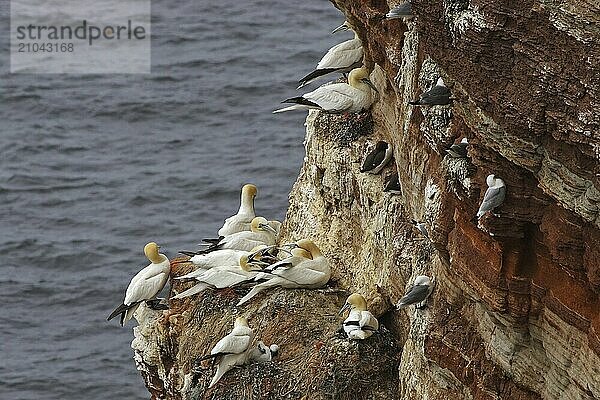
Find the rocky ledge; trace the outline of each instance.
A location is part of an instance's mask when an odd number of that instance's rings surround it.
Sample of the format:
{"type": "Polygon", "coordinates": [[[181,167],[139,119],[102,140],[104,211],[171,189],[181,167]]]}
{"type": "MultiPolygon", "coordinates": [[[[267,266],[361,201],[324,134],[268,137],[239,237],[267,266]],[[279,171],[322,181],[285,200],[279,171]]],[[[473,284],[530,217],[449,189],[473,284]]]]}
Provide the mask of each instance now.
{"type": "MultiPolygon", "coordinates": [[[[385,1],[333,0],[357,31],[364,43],[366,60],[381,95],[371,114],[356,118],[310,113],[307,119],[306,158],[294,188],[282,234],[284,241],[308,237],[315,241],[332,263],[333,277],[327,290],[273,290],[236,309],[236,302],[247,289],[212,291],[181,301],[171,301],[171,310],[162,314],[141,308],[132,345],[137,365],[153,398],[201,399],[600,399],[600,128],[600,53],[600,8],[595,2],[535,0],[508,3],[498,0],[413,0],[414,21],[381,20],[390,6],[385,1]],[[281,354],[277,361],[244,367],[225,375],[216,387],[205,390],[210,373],[194,362],[228,332],[236,315],[246,315],[262,340],[280,344],[281,354]],[[362,292],[385,328],[365,342],[349,342],[338,331],[341,321],[335,314],[349,292],[362,292]],[[417,274],[435,276],[437,285],[426,309],[397,311],[392,307],[417,274]],[[486,188],[485,177],[492,172],[507,182],[506,203],[478,223],[473,218],[486,188]],[[394,161],[378,176],[358,172],[364,151],[381,139],[394,145],[394,161]],[[418,107],[406,104],[428,88],[441,76],[456,98],[451,106],[418,107]],[[446,157],[444,149],[465,136],[470,144],[466,160],[446,157]],[[402,195],[383,193],[383,177],[398,171],[402,195]],[[411,218],[427,223],[432,241],[422,238],[410,223],[411,218]]],[[[171,272],[179,276],[190,269],[182,263],[171,272]]],[[[178,292],[186,284],[174,283],[178,292]]]]}

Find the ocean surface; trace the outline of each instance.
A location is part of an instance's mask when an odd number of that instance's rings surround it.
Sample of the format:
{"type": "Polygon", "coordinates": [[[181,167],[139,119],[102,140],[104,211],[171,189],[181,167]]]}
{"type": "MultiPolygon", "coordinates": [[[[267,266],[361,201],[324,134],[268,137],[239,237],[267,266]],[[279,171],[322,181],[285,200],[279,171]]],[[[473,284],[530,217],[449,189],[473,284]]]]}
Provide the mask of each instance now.
{"type": "MultiPolygon", "coordinates": [[[[168,256],[176,256],[177,250],[194,248],[201,238],[214,235],[224,219],[238,210],[240,186],[249,181],[258,185],[257,213],[272,219],[284,218],[290,190],[302,164],[305,112],[271,115],[281,100],[297,95],[295,81],[311,70],[329,47],[352,36],[348,33],[333,36],[329,32],[343,21],[342,15],[326,0],[280,1],[152,1],[152,75],[10,75],[6,36],[2,39],[0,57],[0,251],[2,262],[0,278],[0,399],[145,399],[150,398],[135,367],[130,347],[133,323],[121,329],[116,319],[107,323],[106,316],[121,302],[129,280],[147,262],[141,250],[147,241],[157,241],[168,256]]],[[[1,2],[1,19],[7,23],[8,2],[1,2]]]]}

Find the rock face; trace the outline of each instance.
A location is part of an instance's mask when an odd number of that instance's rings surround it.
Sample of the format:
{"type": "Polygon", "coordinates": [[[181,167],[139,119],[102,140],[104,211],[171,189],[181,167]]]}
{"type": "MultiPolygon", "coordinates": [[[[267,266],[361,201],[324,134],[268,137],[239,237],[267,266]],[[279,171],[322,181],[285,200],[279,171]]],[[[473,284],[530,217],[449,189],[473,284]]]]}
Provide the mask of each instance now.
{"type": "MultiPolygon", "coordinates": [[[[153,398],[192,399],[589,399],[600,398],[600,112],[600,23],[600,7],[596,2],[539,0],[507,3],[499,0],[413,0],[414,21],[381,20],[390,7],[384,1],[340,0],[333,1],[357,30],[365,48],[366,63],[381,94],[371,113],[354,117],[325,115],[312,110],[307,119],[306,158],[292,193],[281,241],[310,237],[331,261],[333,272],[329,290],[273,290],[236,309],[235,304],[245,289],[208,292],[182,301],[173,301],[164,316],[140,307],[134,343],[136,361],[153,398]],[[212,373],[194,363],[231,329],[236,315],[246,315],[261,341],[280,344],[280,359],[231,371],[212,390],[205,389],[212,373]],[[365,342],[350,342],[338,331],[342,319],[335,316],[349,292],[361,292],[385,328],[365,342]],[[436,287],[426,309],[397,311],[392,307],[417,275],[436,276],[436,287]],[[504,204],[478,221],[474,220],[490,172],[506,181],[507,193],[504,204]],[[358,173],[365,153],[381,139],[394,145],[394,160],[378,176],[358,173]],[[434,84],[440,75],[453,94],[453,105],[417,107],[406,104],[434,84]],[[384,177],[397,170],[403,194],[393,195],[382,191],[384,177]],[[466,136],[469,142],[467,159],[446,156],[445,149],[466,136]],[[431,241],[425,238],[409,223],[412,218],[426,223],[431,241]]],[[[176,276],[190,271],[183,263],[171,272],[176,276]]],[[[179,292],[188,286],[175,282],[173,289],[179,292]]]]}

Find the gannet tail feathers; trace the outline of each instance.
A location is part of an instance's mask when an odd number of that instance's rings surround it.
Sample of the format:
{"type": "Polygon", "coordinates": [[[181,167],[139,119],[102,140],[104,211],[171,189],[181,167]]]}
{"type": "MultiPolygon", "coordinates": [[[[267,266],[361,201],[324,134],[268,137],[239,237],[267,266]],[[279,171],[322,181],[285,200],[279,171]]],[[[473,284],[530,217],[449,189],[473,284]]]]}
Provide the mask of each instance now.
{"type": "Polygon", "coordinates": [[[308,100],[301,96],[290,98],[281,102],[283,103],[297,103],[291,106],[280,109],[273,111],[273,113],[277,113],[294,110],[301,109],[313,108],[320,109],[321,107],[317,104],[308,100]]]}
{"type": "Polygon", "coordinates": [[[280,282],[277,282],[277,280],[268,280],[266,281],[261,283],[252,288],[250,292],[248,292],[245,296],[241,298],[237,305],[238,306],[239,306],[245,303],[251,299],[255,296],[268,288],[278,286],[280,282]]]}
{"type": "Polygon", "coordinates": [[[173,297],[173,299],[180,299],[191,296],[193,295],[201,292],[209,287],[210,286],[202,282],[201,282],[186,290],[180,293],[173,297]]]}
{"type": "Polygon", "coordinates": [[[296,89],[300,89],[319,77],[336,71],[338,70],[335,68],[325,68],[323,69],[317,69],[307,75],[299,80],[299,85],[296,89]]]}
{"type": "Polygon", "coordinates": [[[135,310],[140,303],[138,302],[128,305],[122,304],[115,309],[107,318],[107,322],[121,313],[120,323],[123,327],[126,322],[130,320],[135,310]]]}
{"type": "Polygon", "coordinates": [[[221,236],[218,238],[206,238],[202,239],[203,242],[208,243],[215,245],[219,243],[224,237],[225,236],[221,236]]]}
{"type": "Polygon", "coordinates": [[[215,385],[226,372],[228,372],[230,368],[232,367],[227,364],[226,363],[223,367],[219,364],[217,367],[217,370],[208,388],[210,388],[215,385]]]}

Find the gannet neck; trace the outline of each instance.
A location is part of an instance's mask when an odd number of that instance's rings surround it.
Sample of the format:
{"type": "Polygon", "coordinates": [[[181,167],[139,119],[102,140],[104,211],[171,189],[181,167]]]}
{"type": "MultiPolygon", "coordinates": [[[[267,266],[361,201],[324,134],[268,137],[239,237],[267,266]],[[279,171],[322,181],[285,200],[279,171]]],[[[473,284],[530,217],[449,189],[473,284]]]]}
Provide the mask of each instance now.
{"type": "Polygon", "coordinates": [[[312,254],[307,250],[303,248],[298,247],[293,249],[292,250],[291,252],[293,256],[295,256],[302,257],[308,259],[312,259],[312,254]]]}
{"type": "Polygon", "coordinates": [[[159,247],[155,242],[151,242],[147,244],[146,244],[144,248],[144,252],[146,256],[151,262],[155,264],[163,262],[167,258],[163,254],[159,254],[159,247]]]}
{"type": "Polygon", "coordinates": [[[362,68],[356,68],[351,71],[348,78],[348,84],[351,86],[361,90],[363,86],[369,86],[364,83],[361,80],[368,77],[370,75],[365,67],[360,67],[362,68]]]}
{"type": "Polygon", "coordinates": [[[243,186],[241,193],[240,207],[237,214],[254,214],[254,199],[257,194],[257,187],[252,184],[247,184],[243,186]]]}
{"type": "Polygon", "coordinates": [[[312,240],[308,239],[301,239],[301,240],[297,242],[297,243],[299,247],[304,249],[310,253],[313,259],[323,256],[320,250],[312,240]]]}

